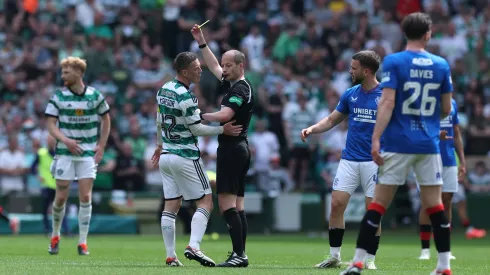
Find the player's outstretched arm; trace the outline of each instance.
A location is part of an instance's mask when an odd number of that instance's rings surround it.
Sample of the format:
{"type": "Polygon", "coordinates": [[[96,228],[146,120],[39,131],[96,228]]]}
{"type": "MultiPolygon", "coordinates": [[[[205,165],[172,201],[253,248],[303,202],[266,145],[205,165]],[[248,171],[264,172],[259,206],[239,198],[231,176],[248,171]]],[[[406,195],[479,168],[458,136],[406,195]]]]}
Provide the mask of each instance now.
{"type": "Polygon", "coordinates": [[[195,24],[193,28],[191,29],[191,33],[194,38],[200,47],[201,52],[203,56],[203,58],[207,66],[212,73],[220,80],[221,80],[223,72],[221,67],[218,61],[210,49],[206,44],[206,41],[200,28],[199,29],[199,25],[195,24]]]}
{"type": "Polygon", "coordinates": [[[302,130],[301,135],[303,142],[306,142],[306,139],[309,135],[314,134],[322,133],[328,131],[337,125],[349,116],[336,110],[334,110],[330,115],[324,118],[320,121],[317,123],[307,128],[302,130]]]}
{"type": "Polygon", "coordinates": [[[235,111],[229,107],[222,107],[220,111],[212,113],[207,113],[201,114],[201,118],[208,121],[213,122],[225,122],[230,121],[233,117],[235,113],[235,111]]]}
{"type": "Polygon", "coordinates": [[[212,136],[216,135],[223,134],[231,136],[238,136],[241,132],[243,128],[241,125],[234,125],[232,124],[236,121],[231,121],[222,126],[210,126],[199,123],[189,125],[189,129],[193,135],[198,136],[212,136]]]}
{"type": "Polygon", "coordinates": [[[310,127],[312,131],[312,134],[316,134],[321,133],[328,131],[337,125],[348,117],[348,115],[340,112],[336,110],[334,110],[330,115],[323,119],[321,121],[310,127]]]}

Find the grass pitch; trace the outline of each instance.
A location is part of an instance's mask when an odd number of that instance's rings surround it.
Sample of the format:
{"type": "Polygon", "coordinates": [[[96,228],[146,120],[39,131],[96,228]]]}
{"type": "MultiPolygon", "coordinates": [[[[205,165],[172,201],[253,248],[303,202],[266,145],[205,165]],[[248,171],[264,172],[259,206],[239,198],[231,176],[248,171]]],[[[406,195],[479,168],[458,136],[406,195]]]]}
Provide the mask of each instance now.
{"type": "MultiPolygon", "coordinates": [[[[45,236],[5,236],[0,236],[0,274],[81,274],[85,275],[100,274],[244,274],[339,274],[342,269],[316,269],[312,267],[323,259],[323,255],[328,254],[328,238],[310,238],[304,235],[250,236],[246,246],[250,262],[250,267],[242,269],[204,268],[196,262],[188,261],[183,255],[183,251],[188,241],[187,237],[179,237],[177,243],[177,254],[186,267],[180,268],[165,267],[165,251],[162,239],[160,235],[134,236],[89,236],[89,246],[91,255],[83,257],[77,255],[77,238],[62,238],[60,245],[60,255],[50,256],[47,251],[49,239],[45,236]]],[[[416,275],[421,274],[428,275],[435,266],[437,255],[432,244],[432,258],[429,262],[416,260],[420,252],[419,241],[415,231],[392,231],[384,233],[376,261],[377,271],[365,271],[364,274],[416,275]]],[[[451,262],[453,274],[479,274],[486,275],[490,274],[490,238],[479,240],[465,240],[463,232],[453,232],[452,251],[457,259],[451,262]]],[[[226,252],[232,249],[228,235],[222,235],[219,240],[202,242],[202,250],[218,263],[226,259],[226,252]]],[[[356,232],[352,230],[346,234],[342,251],[343,262],[351,260],[354,252],[356,232]]]]}

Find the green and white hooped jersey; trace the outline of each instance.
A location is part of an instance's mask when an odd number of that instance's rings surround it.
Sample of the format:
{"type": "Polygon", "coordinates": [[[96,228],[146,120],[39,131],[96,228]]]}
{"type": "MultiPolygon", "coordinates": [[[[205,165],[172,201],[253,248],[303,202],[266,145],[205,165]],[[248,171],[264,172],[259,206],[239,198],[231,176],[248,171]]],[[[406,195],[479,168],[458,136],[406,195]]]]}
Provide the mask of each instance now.
{"type": "Polygon", "coordinates": [[[164,84],[158,92],[156,97],[158,105],[157,123],[161,124],[162,128],[163,148],[163,152],[167,152],[189,159],[195,160],[200,158],[200,150],[199,152],[197,137],[193,135],[189,128],[189,125],[197,124],[201,122],[198,106],[198,100],[184,83],[174,79],[164,84]]]}
{"type": "Polygon", "coordinates": [[[97,144],[100,121],[99,117],[109,112],[110,108],[103,95],[93,87],[85,86],[84,92],[80,95],[73,92],[66,88],[56,91],[49,101],[46,108],[45,115],[58,118],[58,127],[65,136],[71,139],[80,141],[80,146],[83,150],[82,154],[78,156],[72,154],[64,143],[58,142],[56,146],[56,156],[62,156],[69,157],[74,160],[92,159],[95,154],[95,149],[97,144]]]}

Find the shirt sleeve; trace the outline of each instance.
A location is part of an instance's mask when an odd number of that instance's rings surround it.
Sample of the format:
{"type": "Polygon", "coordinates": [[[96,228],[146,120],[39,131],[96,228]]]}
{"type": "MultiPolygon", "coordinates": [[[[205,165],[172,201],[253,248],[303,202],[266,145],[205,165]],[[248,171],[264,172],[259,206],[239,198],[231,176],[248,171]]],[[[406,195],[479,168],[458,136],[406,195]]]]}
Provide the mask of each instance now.
{"type": "Polygon", "coordinates": [[[454,125],[458,125],[460,124],[459,119],[458,113],[457,104],[454,100],[452,105],[453,105],[454,110],[453,119],[453,123],[454,125]]]}
{"type": "Polygon", "coordinates": [[[349,109],[348,98],[350,93],[351,92],[347,91],[343,93],[336,108],[337,111],[344,114],[349,114],[349,109]]]}
{"type": "Polygon", "coordinates": [[[45,115],[54,117],[58,117],[59,115],[59,104],[56,94],[54,94],[50,99],[48,102],[45,112],[45,115]]]}
{"type": "Polygon", "coordinates": [[[444,71],[444,76],[443,81],[441,87],[441,93],[449,93],[453,92],[453,87],[452,82],[451,71],[448,63],[445,60],[444,71]]]}
{"type": "Polygon", "coordinates": [[[97,112],[100,116],[104,115],[110,111],[110,108],[107,102],[102,94],[100,94],[99,97],[99,101],[97,107],[97,112]]]}
{"type": "Polygon", "coordinates": [[[236,112],[242,105],[248,103],[250,99],[250,92],[251,94],[250,88],[244,85],[235,85],[229,95],[223,103],[223,105],[232,109],[236,112]]]}
{"type": "Polygon", "coordinates": [[[197,124],[201,122],[200,114],[200,110],[198,107],[198,103],[197,99],[193,96],[190,97],[182,100],[178,103],[181,109],[182,113],[182,115],[187,125],[192,125],[197,124]]]}
{"type": "Polygon", "coordinates": [[[382,65],[382,70],[383,68],[381,83],[380,87],[383,88],[387,88],[396,89],[398,86],[397,72],[396,69],[395,58],[391,55],[389,55],[385,57],[382,65]]]}

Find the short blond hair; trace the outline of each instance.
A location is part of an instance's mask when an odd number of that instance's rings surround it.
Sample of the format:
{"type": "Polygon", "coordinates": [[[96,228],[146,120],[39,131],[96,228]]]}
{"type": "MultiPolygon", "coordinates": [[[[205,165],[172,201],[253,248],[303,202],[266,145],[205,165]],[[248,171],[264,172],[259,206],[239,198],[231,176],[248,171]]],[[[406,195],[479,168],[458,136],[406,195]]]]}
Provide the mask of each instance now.
{"type": "Polygon", "coordinates": [[[85,60],[78,57],[69,56],[61,60],[60,64],[62,68],[65,67],[71,67],[74,69],[79,70],[84,74],[86,70],[87,65],[85,60]]]}

